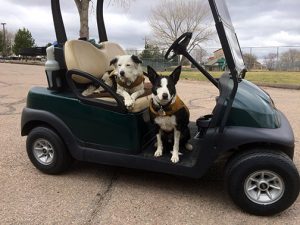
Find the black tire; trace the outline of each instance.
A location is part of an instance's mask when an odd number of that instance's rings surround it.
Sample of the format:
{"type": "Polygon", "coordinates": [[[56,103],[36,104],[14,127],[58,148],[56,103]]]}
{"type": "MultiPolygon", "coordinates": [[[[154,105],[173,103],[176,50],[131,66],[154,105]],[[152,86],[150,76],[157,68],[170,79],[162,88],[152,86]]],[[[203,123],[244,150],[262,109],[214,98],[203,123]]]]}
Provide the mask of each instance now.
{"type": "Polygon", "coordinates": [[[36,127],[28,134],[26,145],[28,157],[34,166],[41,171],[47,174],[58,174],[63,172],[68,169],[72,162],[72,158],[65,146],[61,138],[53,130],[46,127],[36,127]]]}
{"type": "Polygon", "coordinates": [[[291,206],[296,200],[298,196],[300,187],[300,181],[299,174],[292,160],[288,156],[283,153],[274,151],[260,150],[262,151],[254,151],[246,152],[235,157],[227,164],[225,175],[225,185],[230,196],[235,204],[248,213],[261,216],[267,216],[279,213],[291,206]]]}

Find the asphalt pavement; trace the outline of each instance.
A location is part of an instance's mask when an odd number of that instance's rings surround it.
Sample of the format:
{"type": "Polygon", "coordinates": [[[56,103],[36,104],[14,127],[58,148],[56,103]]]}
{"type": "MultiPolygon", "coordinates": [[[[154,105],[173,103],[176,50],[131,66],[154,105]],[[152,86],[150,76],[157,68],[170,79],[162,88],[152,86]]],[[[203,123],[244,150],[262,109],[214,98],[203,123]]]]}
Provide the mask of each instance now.
{"type": "MultiPolygon", "coordinates": [[[[26,97],[29,89],[34,86],[46,86],[46,77],[42,66],[17,65],[0,63],[0,210],[0,224],[28,224],[32,225],[49,224],[129,224],[181,224],[206,224],[254,225],[261,224],[300,224],[300,198],[289,209],[278,215],[270,217],[259,217],[250,215],[243,212],[232,203],[223,186],[222,172],[216,167],[211,170],[202,179],[197,180],[137,170],[75,162],[70,170],[62,175],[54,176],[46,175],[38,171],[30,162],[27,156],[25,147],[26,137],[20,137],[20,124],[21,112],[26,103],[26,97]]],[[[193,120],[212,111],[218,91],[209,82],[203,82],[180,80],[178,87],[178,93],[190,109],[193,120]]],[[[300,125],[299,121],[300,111],[300,91],[274,88],[264,88],[272,96],[277,106],[288,118],[294,130],[296,141],[295,157],[294,162],[300,170],[300,125]]]]}

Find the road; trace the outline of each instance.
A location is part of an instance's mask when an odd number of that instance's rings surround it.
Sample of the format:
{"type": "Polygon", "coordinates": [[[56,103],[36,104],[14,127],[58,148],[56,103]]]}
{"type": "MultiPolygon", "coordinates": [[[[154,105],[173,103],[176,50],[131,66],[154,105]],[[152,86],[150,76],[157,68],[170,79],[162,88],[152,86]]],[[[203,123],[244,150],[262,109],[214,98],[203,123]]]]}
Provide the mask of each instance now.
{"type": "MultiPolygon", "coordinates": [[[[0,188],[0,218],[1,224],[100,224],[198,224],[228,224],[232,225],[261,224],[300,224],[300,198],[296,201],[294,205],[284,212],[278,215],[266,218],[253,216],[242,212],[231,201],[224,190],[221,171],[211,170],[206,176],[199,180],[188,179],[179,177],[136,170],[127,169],[76,162],[68,172],[58,176],[51,176],[43,174],[33,167],[26,155],[25,145],[26,137],[20,137],[20,113],[26,102],[26,96],[29,89],[34,86],[46,86],[46,78],[44,74],[44,68],[40,66],[16,65],[0,63],[0,188]]],[[[217,92],[213,86],[206,82],[198,82],[181,80],[178,85],[178,93],[191,109],[192,120],[211,111],[213,107],[217,92]]],[[[295,164],[300,170],[300,125],[299,121],[300,109],[300,91],[283,89],[265,88],[272,96],[278,108],[286,114],[294,129],[296,140],[295,164]]]]}

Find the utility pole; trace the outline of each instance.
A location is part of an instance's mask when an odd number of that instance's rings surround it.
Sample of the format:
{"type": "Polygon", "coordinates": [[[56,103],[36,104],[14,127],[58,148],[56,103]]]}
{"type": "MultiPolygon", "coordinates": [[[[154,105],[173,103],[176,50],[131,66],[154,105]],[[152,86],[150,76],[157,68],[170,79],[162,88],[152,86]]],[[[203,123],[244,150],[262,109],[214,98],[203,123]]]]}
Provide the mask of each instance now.
{"type": "Polygon", "coordinates": [[[143,40],[144,40],[145,48],[147,47],[148,43],[148,38],[145,36],[143,40]]]}
{"type": "Polygon", "coordinates": [[[6,23],[1,23],[1,24],[3,27],[3,45],[2,54],[4,58],[6,55],[5,56],[6,52],[6,40],[5,27],[6,23]]]}

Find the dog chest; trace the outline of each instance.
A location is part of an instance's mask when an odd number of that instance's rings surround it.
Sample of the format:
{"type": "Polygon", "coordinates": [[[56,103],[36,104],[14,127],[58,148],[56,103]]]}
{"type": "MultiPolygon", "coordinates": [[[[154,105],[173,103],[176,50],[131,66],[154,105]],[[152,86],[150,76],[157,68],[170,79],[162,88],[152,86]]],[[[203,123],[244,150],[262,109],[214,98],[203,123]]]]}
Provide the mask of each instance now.
{"type": "Polygon", "coordinates": [[[167,131],[171,131],[175,128],[177,124],[176,121],[176,117],[174,116],[165,116],[161,117],[156,117],[154,121],[155,121],[155,123],[159,125],[162,130],[167,131]]]}

